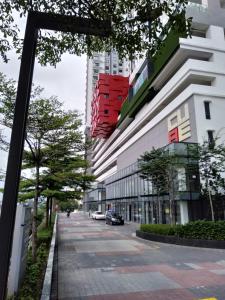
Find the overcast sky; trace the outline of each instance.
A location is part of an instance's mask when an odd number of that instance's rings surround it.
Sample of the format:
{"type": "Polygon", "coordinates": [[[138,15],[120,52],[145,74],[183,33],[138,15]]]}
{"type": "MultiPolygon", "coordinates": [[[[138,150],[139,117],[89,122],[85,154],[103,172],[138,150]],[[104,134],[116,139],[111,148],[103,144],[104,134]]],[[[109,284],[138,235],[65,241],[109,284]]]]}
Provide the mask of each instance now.
{"type": "MultiPolygon", "coordinates": [[[[45,95],[49,96],[54,95],[58,96],[60,100],[64,102],[65,107],[71,109],[76,109],[83,113],[84,113],[85,101],[85,89],[86,67],[86,56],[79,57],[67,54],[62,56],[62,62],[58,64],[56,68],[52,67],[43,67],[36,63],[35,65],[33,81],[36,84],[38,84],[45,88],[45,95]]],[[[10,58],[10,62],[6,64],[1,62],[0,63],[0,71],[2,72],[10,78],[12,78],[17,81],[18,79],[20,62],[15,55],[11,54],[10,58]]]]}

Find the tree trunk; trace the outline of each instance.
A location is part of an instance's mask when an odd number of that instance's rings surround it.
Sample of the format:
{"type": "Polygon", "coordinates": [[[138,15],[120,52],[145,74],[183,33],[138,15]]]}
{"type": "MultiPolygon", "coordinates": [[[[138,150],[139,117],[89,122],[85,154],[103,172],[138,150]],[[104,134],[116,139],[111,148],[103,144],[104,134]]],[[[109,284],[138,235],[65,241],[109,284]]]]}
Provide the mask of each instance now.
{"type": "Polygon", "coordinates": [[[175,207],[175,199],[174,201],[175,196],[175,192],[174,181],[176,178],[176,174],[174,169],[172,167],[172,170],[170,170],[169,179],[169,188],[170,194],[169,192],[170,208],[170,213],[171,225],[176,225],[175,207]]]}
{"type": "Polygon", "coordinates": [[[174,191],[173,182],[172,185],[170,189],[169,197],[170,211],[170,223],[171,225],[175,225],[176,223],[175,213],[174,200],[174,191]]]}
{"type": "Polygon", "coordinates": [[[211,213],[212,221],[215,221],[214,210],[212,199],[212,197],[210,189],[208,188],[209,201],[210,203],[211,213]]]}
{"type": "Polygon", "coordinates": [[[45,224],[46,229],[49,225],[49,197],[47,197],[46,205],[46,209],[45,224]]]}
{"type": "Polygon", "coordinates": [[[161,208],[161,204],[159,192],[157,192],[157,207],[158,221],[157,223],[160,224],[162,224],[162,219],[161,208]]]}
{"type": "Polygon", "coordinates": [[[52,197],[50,197],[50,201],[49,206],[50,209],[49,222],[50,227],[52,223],[52,197]]]}
{"type": "Polygon", "coordinates": [[[39,165],[37,165],[36,168],[36,178],[35,195],[33,207],[33,212],[32,229],[32,260],[35,261],[36,261],[37,245],[37,211],[38,207],[39,189],[39,165]]]}

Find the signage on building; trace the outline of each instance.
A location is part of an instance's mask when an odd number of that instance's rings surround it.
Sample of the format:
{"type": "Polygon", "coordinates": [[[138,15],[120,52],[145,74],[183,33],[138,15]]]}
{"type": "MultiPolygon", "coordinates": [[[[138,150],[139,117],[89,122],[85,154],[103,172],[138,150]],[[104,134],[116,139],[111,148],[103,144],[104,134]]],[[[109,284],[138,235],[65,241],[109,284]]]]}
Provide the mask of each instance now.
{"type": "Polygon", "coordinates": [[[191,132],[190,119],[188,105],[187,103],[182,106],[182,107],[178,109],[169,116],[167,120],[168,120],[168,135],[169,143],[176,142],[180,142],[185,140],[190,137],[191,137],[191,132]]]}

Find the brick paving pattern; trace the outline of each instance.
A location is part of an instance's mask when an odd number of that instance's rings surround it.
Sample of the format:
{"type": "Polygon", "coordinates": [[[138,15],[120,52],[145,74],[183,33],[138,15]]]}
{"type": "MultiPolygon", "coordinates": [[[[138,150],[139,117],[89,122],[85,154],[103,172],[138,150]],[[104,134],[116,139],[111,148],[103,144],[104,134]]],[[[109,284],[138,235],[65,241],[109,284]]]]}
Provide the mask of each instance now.
{"type": "Polygon", "coordinates": [[[157,300],[195,300],[215,297],[218,300],[225,300],[225,250],[209,249],[179,246],[146,241],[136,238],[134,233],[138,225],[133,223],[122,226],[107,226],[104,221],[96,221],[92,220],[82,213],[72,213],[69,219],[65,214],[59,214],[58,225],[58,271],[54,269],[53,284],[56,285],[55,278],[57,278],[57,284],[58,297],[52,295],[51,299],[67,300],[71,299],[78,300],[146,300],[150,299],[157,300]]]}

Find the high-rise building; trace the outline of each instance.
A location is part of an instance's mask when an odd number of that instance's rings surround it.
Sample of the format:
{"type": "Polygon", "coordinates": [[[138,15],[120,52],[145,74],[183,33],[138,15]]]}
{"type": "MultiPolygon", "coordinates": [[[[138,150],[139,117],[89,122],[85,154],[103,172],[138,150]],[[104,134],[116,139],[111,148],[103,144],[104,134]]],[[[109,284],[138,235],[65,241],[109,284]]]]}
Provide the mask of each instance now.
{"type": "Polygon", "coordinates": [[[91,123],[91,104],[93,97],[93,91],[95,87],[96,83],[98,79],[98,74],[100,73],[116,75],[129,76],[133,67],[133,63],[129,61],[123,59],[119,59],[117,51],[112,50],[111,52],[95,53],[92,58],[87,58],[87,62],[86,83],[86,102],[85,117],[86,127],[90,127],[91,123]]]}
{"type": "MultiPolygon", "coordinates": [[[[98,189],[91,191],[85,205],[89,209],[97,209],[106,210],[110,208],[115,210],[122,214],[125,220],[143,223],[153,223],[158,222],[169,223],[170,205],[169,200],[171,196],[169,192],[161,197],[159,210],[157,211],[156,199],[154,187],[150,181],[143,180],[139,174],[137,161],[144,152],[156,148],[166,147],[170,150],[176,152],[186,160],[190,159],[189,150],[193,144],[200,143],[207,139],[211,141],[216,137],[221,137],[221,141],[225,141],[225,125],[224,121],[225,101],[225,37],[224,33],[225,23],[225,0],[193,0],[187,6],[186,15],[193,18],[192,27],[192,37],[181,36],[171,30],[164,42],[164,46],[155,56],[152,62],[144,61],[130,77],[130,89],[128,98],[123,103],[116,127],[109,137],[94,145],[91,156],[92,166],[92,171],[104,192],[104,198],[98,196],[98,189]]],[[[184,224],[188,221],[206,217],[204,209],[205,202],[200,198],[199,177],[197,173],[189,174],[185,168],[180,168],[174,181],[176,192],[173,196],[176,214],[176,222],[184,224]]],[[[224,218],[224,211],[222,207],[218,212],[218,218],[224,218]]]]}

